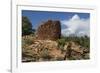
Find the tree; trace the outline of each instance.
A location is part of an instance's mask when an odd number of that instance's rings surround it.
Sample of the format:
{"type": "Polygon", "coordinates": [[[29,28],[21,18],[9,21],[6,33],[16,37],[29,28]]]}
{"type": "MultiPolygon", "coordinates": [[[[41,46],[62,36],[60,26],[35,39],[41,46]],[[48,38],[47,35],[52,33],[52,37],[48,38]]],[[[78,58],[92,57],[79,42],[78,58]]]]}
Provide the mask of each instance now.
{"type": "Polygon", "coordinates": [[[32,25],[28,18],[26,16],[22,16],[22,35],[28,35],[32,33],[32,25]]]}

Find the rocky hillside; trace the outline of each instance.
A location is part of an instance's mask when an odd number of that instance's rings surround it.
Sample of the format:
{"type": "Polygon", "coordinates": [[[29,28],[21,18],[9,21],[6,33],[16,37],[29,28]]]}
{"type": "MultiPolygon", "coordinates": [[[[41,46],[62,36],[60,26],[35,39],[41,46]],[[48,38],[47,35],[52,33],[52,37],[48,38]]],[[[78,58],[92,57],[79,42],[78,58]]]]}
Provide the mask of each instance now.
{"type": "Polygon", "coordinates": [[[74,42],[72,41],[68,42],[66,41],[64,46],[62,48],[58,41],[46,40],[38,40],[31,38],[33,37],[27,36],[29,37],[23,37],[23,41],[24,43],[27,38],[29,42],[29,38],[33,39],[32,40],[32,42],[28,45],[23,44],[22,53],[22,61],[25,62],[29,62],[33,61],[31,62],[44,61],[57,61],[61,60],[59,61],[64,60],[76,60],[85,59],[89,59],[89,49],[82,47],[74,42]]]}
{"type": "Polygon", "coordinates": [[[31,35],[26,35],[22,36],[22,62],[33,62],[48,61],[55,61],[70,60],[76,60],[89,59],[89,45],[88,41],[89,41],[88,37],[83,38],[85,37],[80,38],[78,37],[65,38],[61,37],[61,26],[59,21],[55,21],[49,20],[48,21],[40,25],[36,31],[36,34],[35,35],[29,34],[31,35]]]}

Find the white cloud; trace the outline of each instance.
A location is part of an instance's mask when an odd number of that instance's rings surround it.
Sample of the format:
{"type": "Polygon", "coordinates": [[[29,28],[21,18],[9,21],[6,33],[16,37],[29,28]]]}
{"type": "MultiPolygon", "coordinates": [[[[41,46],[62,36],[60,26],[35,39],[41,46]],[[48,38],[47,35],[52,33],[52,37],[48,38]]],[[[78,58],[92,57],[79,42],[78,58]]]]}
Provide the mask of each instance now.
{"type": "Polygon", "coordinates": [[[67,20],[65,20],[61,21],[62,27],[64,25],[68,27],[64,29],[62,29],[62,35],[67,36],[74,34],[74,35],[81,36],[85,35],[89,36],[90,31],[89,33],[90,30],[89,25],[90,27],[90,19],[81,19],[76,13],[71,19],[67,20]]]}

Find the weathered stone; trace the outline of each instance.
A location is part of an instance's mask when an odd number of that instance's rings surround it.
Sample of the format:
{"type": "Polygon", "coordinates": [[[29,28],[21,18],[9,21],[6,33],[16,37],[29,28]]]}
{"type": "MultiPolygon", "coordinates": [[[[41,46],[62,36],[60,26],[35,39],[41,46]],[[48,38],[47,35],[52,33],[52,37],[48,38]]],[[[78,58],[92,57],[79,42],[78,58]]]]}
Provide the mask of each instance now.
{"type": "Polygon", "coordinates": [[[52,40],[56,40],[60,38],[61,34],[61,28],[60,21],[56,21],[48,20],[48,21],[40,25],[37,30],[36,35],[37,39],[42,40],[49,40],[47,39],[52,40]]]}

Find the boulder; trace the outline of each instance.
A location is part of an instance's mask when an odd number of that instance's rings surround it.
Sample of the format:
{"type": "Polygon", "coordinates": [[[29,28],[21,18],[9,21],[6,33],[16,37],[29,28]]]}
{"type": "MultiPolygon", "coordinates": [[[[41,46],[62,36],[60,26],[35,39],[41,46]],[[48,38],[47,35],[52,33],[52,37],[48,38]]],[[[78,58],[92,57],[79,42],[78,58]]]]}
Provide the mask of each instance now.
{"type": "Polygon", "coordinates": [[[60,38],[61,36],[61,26],[60,21],[56,21],[48,20],[48,21],[44,23],[39,26],[36,32],[36,38],[40,40],[56,40],[60,38]]]}

